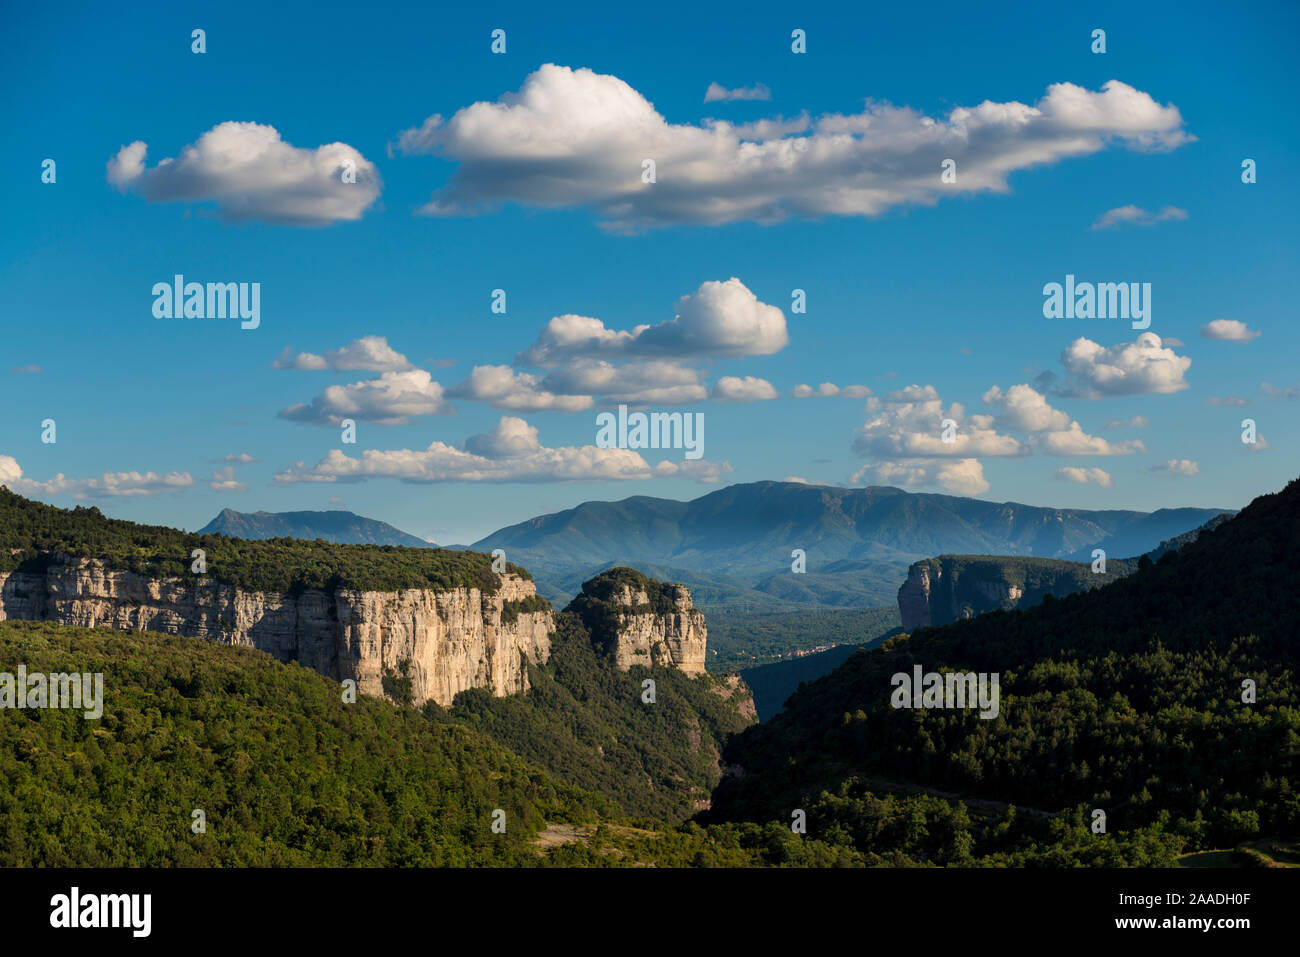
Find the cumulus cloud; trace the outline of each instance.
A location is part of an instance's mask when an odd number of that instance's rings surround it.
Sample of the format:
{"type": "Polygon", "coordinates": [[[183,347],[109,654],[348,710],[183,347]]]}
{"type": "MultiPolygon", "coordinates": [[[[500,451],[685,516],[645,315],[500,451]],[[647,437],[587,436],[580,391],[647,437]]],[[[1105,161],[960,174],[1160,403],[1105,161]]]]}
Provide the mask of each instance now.
{"type": "Polygon", "coordinates": [[[1225,319],[1216,319],[1201,327],[1200,334],[1201,338],[1242,343],[1248,342],[1261,335],[1258,331],[1250,330],[1246,323],[1237,320],[1225,319]]]}
{"type": "Polygon", "coordinates": [[[609,330],[600,319],[566,314],[550,319],[532,347],[517,358],[521,365],[548,367],[575,358],[734,357],[774,354],[790,342],[782,309],[762,302],[738,279],[733,277],[724,282],[706,281],[694,292],[680,297],[674,318],[656,325],[639,325],[628,331],[609,330]]]}
{"type": "Polygon", "coordinates": [[[404,425],[413,416],[443,414],[451,414],[454,410],[444,398],[443,389],[426,370],[417,369],[404,372],[386,372],[377,378],[344,385],[332,385],[309,403],[297,403],[278,412],[280,418],[312,424],[337,426],[346,418],[369,421],[381,425],[404,425]]]}
{"type": "Polygon", "coordinates": [[[572,412],[588,408],[593,405],[592,395],[564,394],[549,391],[541,385],[542,376],[516,372],[509,366],[484,366],[474,367],[466,380],[448,389],[448,397],[486,402],[494,408],[518,411],[557,410],[572,412]]]}
{"type": "Polygon", "coordinates": [[[384,478],[416,483],[462,482],[526,482],[530,483],[685,478],[712,484],[732,469],[728,462],[715,463],[704,460],[661,461],[652,466],[635,450],[589,446],[548,448],[540,444],[536,429],[517,417],[504,416],[490,432],[469,437],[461,448],[435,441],[423,450],[365,450],[356,458],[334,449],[312,467],[301,461],[275,475],[276,484],[352,482],[384,478]]]}
{"type": "Polygon", "coordinates": [[[390,347],[385,337],[372,335],[360,338],[340,348],[326,351],[323,355],[302,352],[294,355],[291,348],[286,347],[278,360],[273,363],[275,369],[389,372],[390,371],[405,371],[415,368],[408,359],[390,347]]]}
{"type": "Polygon", "coordinates": [[[234,466],[228,466],[214,470],[213,477],[209,484],[212,490],[223,492],[236,492],[240,493],[248,491],[248,486],[237,480],[234,466]]]}
{"type": "Polygon", "coordinates": [[[320,226],[359,219],[379,196],[382,184],[376,167],[353,147],[339,141],[311,149],[295,147],[283,141],[275,127],[251,122],[222,122],[182,150],[179,157],[165,159],[150,169],[145,164],[147,145],[140,140],[123,147],[107,164],[107,181],[121,190],[135,192],[151,202],[214,203],[223,219],[231,222],[258,221],[297,226],[320,226]],[[344,170],[355,171],[355,182],[344,182],[344,170]]]}
{"type": "Polygon", "coordinates": [[[1072,397],[1090,399],[1113,395],[1173,393],[1190,387],[1183,377],[1191,363],[1191,359],[1177,354],[1163,345],[1160,337],[1153,333],[1143,331],[1133,343],[1124,343],[1108,348],[1082,337],[1075,340],[1062,352],[1061,361],[1071,378],[1056,394],[1072,397]]]}
{"type": "Polygon", "coordinates": [[[905,488],[938,487],[957,495],[973,496],[987,491],[990,487],[983,474],[982,464],[977,459],[966,458],[948,461],[929,459],[907,459],[864,466],[850,477],[851,484],[871,484],[896,486],[905,488]]]}
{"type": "Polygon", "coordinates": [[[1032,432],[1067,429],[1071,424],[1070,416],[1051,407],[1044,396],[1026,383],[1010,387],[1005,392],[996,385],[984,393],[982,399],[985,403],[1000,410],[996,418],[997,426],[1017,431],[1032,432]]]}
{"type": "Polygon", "coordinates": [[[1012,436],[999,434],[993,428],[993,416],[980,415],[966,416],[961,404],[953,403],[945,410],[937,392],[932,385],[920,386],[915,384],[887,394],[883,399],[868,399],[868,412],[875,414],[854,432],[853,449],[861,455],[884,458],[968,458],[972,456],[1016,456],[1029,454],[1029,448],[1012,436]],[[944,442],[942,436],[944,419],[950,419],[957,424],[953,442],[944,442]]]}
{"type": "Polygon", "coordinates": [[[1163,463],[1150,466],[1149,471],[1157,473],[1162,473],[1175,476],[1190,477],[1194,476],[1200,471],[1197,462],[1185,459],[1170,459],[1163,463]]]}
{"type": "Polygon", "coordinates": [[[1133,440],[1113,444],[1104,439],[1086,434],[1078,422],[1073,420],[1065,413],[1050,406],[1045,397],[1026,383],[1010,387],[1005,392],[996,385],[984,393],[982,399],[988,405],[999,410],[993,421],[996,427],[1016,431],[1031,433],[1033,444],[1048,454],[1060,456],[1083,455],[1121,455],[1146,450],[1141,442],[1133,440]]]}
{"type": "Polygon", "coordinates": [[[24,478],[18,462],[10,456],[0,455],[0,483],[21,495],[47,497],[68,496],[78,499],[90,497],[146,497],[180,490],[194,485],[194,480],[189,473],[170,472],[163,474],[151,471],[105,472],[98,478],[76,479],[67,477],[60,472],[47,482],[24,478]]]}
{"type": "Polygon", "coordinates": [[[1048,455],[1063,456],[1088,455],[1106,456],[1123,455],[1146,451],[1144,444],[1138,440],[1128,440],[1116,443],[1112,443],[1100,437],[1086,434],[1077,421],[1071,421],[1067,429],[1043,432],[1034,437],[1035,444],[1043,449],[1048,455]]]}
{"type": "Polygon", "coordinates": [[[823,382],[814,389],[806,384],[800,384],[795,386],[791,393],[794,398],[824,397],[866,398],[873,394],[871,389],[863,385],[852,385],[841,387],[829,382],[823,382]]]}
{"type": "Polygon", "coordinates": [[[235,465],[241,465],[255,463],[260,460],[247,453],[242,453],[236,454],[232,453],[227,455],[219,461],[235,465]]]}
{"type": "Polygon", "coordinates": [[[758,83],[751,87],[744,87],[733,89],[728,89],[716,82],[711,82],[707,88],[704,100],[705,103],[721,101],[766,101],[771,99],[770,89],[764,84],[758,83]]]}
{"type": "Polygon", "coordinates": [[[1114,228],[1121,225],[1132,225],[1147,226],[1171,220],[1186,220],[1188,216],[1186,210],[1173,206],[1166,206],[1157,212],[1152,212],[1135,205],[1127,205],[1109,210],[1100,216],[1091,226],[1092,231],[1114,228]]]}
{"type": "Polygon", "coordinates": [[[824,114],[809,122],[807,133],[752,129],[713,119],[700,125],[669,123],[638,90],[617,77],[547,63],[528,76],[521,90],[464,107],[447,119],[438,113],[400,134],[395,148],[406,154],[432,154],[460,164],[450,179],[419,212],[431,216],[468,215],[511,201],[544,208],[594,207],[609,230],[632,231],[681,223],[714,225],[738,221],[774,222],[795,217],[875,216],[901,204],[935,204],[942,195],[1009,191],[1008,176],[1016,171],[1102,151],[1112,144],[1142,151],[1171,150],[1191,140],[1178,109],[1115,79],[1096,92],[1070,83],[1052,84],[1035,104],[985,101],[935,119],[912,109],[869,101],[856,115],[824,114]],[[938,173],[944,158],[956,159],[957,183],[941,183],[938,173]],[[642,160],[655,160],[657,182],[642,182],[642,160]]]}
{"type": "Polygon", "coordinates": [[[711,395],[716,401],[749,402],[776,399],[779,395],[776,389],[765,379],[749,376],[742,377],[724,376],[715,383],[711,395]]]}
{"type": "Polygon", "coordinates": [[[1112,486],[1112,479],[1109,473],[1099,468],[1065,467],[1057,470],[1054,476],[1056,479],[1080,484],[1095,484],[1108,488],[1112,486]]]}
{"type": "Polygon", "coordinates": [[[669,361],[659,360],[615,365],[604,360],[579,359],[553,370],[541,381],[544,388],[567,393],[586,393],[599,394],[603,405],[655,406],[675,405],[701,401],[708,397],[708,391],[702,380],[704,372],[669,361]]]}

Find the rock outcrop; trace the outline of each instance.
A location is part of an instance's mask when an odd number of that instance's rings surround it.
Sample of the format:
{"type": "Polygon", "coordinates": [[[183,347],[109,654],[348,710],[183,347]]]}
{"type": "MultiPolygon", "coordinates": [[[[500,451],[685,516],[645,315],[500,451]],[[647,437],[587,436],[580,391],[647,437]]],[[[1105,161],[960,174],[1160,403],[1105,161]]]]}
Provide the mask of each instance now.
{"type": "Polygon", "coordinates": [[[1105,572],[1094,572],[1092,564],[1051,559],[1016,556],[965,556],[943,555],[913,563],[898,593],[898,602],[903,630],[909,632],[917,628],[944,625],[992,610],[1010,610],[1038,604],[1047,594],[1060,597],[1106,584],[1135,571],[1138,561],[1131,559],[1107,560],[1105,572]]]}
{"type": "Polygon", "coordinates": [[[340,589],[330,592],[306,590],[290,595],[246,590],[209,579],[154,579],[134,573],[107,569],[99,560],[60,555],[42,572],[0,572],[0,619],[42,620],[68,625],[154,631],[256,647],[284,661],[296,661],[336,680],[354,679],[360,692],[383,696],[385,671],[406,673],[415,705],[431,700],[448,706],[457,692],[481,686],[500,696],[528,689],[527,662],[544,663],[549,657],[554,622],[550,610],[519,610],[534,607],[534,583],[514,574],[501,574],[499,589],[490,596],[475,588],[454,588],[444,591],[412,589],[389,592],[340,589]]]}
{"type": "Polygon", "coordinates": [[[694,608],[689,590],[685,585],[660,583],[632,569],[616,567],[582,584],[582,593],[567,607],[582,618],[596,643],[610,655],[620,670],[626,670],[633,665],[659,664],[676,668],[689,674],[704,674],[707,631],[703,613],[694,608]]]}

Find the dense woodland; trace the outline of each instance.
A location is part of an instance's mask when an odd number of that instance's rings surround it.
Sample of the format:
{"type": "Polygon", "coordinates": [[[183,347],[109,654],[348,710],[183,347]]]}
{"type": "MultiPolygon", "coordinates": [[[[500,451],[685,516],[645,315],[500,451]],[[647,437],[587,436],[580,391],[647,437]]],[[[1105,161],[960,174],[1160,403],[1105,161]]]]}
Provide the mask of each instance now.
{"type": "MultiPolygon", "coordinates": [[[[294,539],[244,540],[218,535],[200,535],[160,526],[149,526],[106,518],[97,508],[81,506],[69,511],[29,500],[0,487],[0,571],[43,570],[59,553],[102,559],[109,568],[156,577],[195,577],[191,569],[194,549],[205,551],[206,577],[245,589],[291,593],[306,589],[395,590],[405,588],[435,588],[473,587],[495,595],[500,578],[491,571],[492,556],[473,552],[389,546],[351,545],[294,539]]],[[[530,579],[526,571],[510,563],[507,570],[530,579]]]]}
{"type": "MultiPolygon", "coordinates": [[[[660,667],[617,672],[579,613],[559,612],[552,659],[531,669],[531,692],[504,698],[464,691],[449,708],[409,706],[409,677],[397,672],[384,677],[394,703],[365,697],[345,705],[338,683],[260,652],[196,639],[30,623],[0,622],[0,670],[104,672],[105,716],[88,722],[79,711],[5,709],[0,719],[0,865],[166,866],[170,865],[921,866],[1165,866],[1187,853],[1267,836],[1300,836],[1300,661],[1300,481],[1196,540],[1102,589],[890,639],[798,690],[775,719],[750,728],[720,679],[660,667]],[[914,666],[1001,674],[1000,713],[993,721],[964,710],[894,710],[889,676],[914,666]],[[538,836],[549,824],[582,835],[543,851],[538,836]],[[1089,830],[1094,808],[1108,815],[1105,835],[1089,830]],[[190,811],[206,811],[207,832],[192,833],[190,811]],[[656,679],[656,703],[641,701],[643,678],[656,679]],[[506,834],[491,832],[492,811],[507,814],[506,834]],[[1242,702],[1244,679],[1255,682],[1257,701],[1242,702]],[[791,830],[799,811],[807,832],[791,830]]],[[[45,549],[95,553],[123,567],[155,568],[169,548],[199,537],[108,521],[90,508],[61,513],[0,492],[7,567],[38,562],[45,549]]],[[[215,539],[236,554],[263,545],[266,572],[305,582],[353,547],[215,539]]],[[[378,557],[370,573],[462,574],[479,566],[406,566],[408,552],[437,557],[436,550],[360,549],[378,557]]],[[[667,601],[656,583],[628,570],[597,584],[575,609],[607,614],[608,587],[623,580],[647,588],[649,610],[667,601]]]]}
{"type": "Polygon", "coordinates": [[[364,695],[345,705],[339,684],[295,664],[281,664],[263,652],[198,639],[7,621],[0,624],[0,670],[13,673],[21,662],[31,672],[103,672],[104,716],[87,721],[80,710],[6,709],[0,718],[0,866],[409,866],[530,864],[538,860],[528,841],[544,821],[592,820],[607,802],[558,781],[469,728],[445,723],[364,695]],[[207,833],[191,833],[193,809],[206,812],[207,833]],[[506,811],[506,834],[491,833],[492,812],[506,811]]]}
{"type": "Polygon", "coordinates": [[[1105,587],[1022,611],[999,612],[889,640],[878,650],[858,653],[834,672],[802,688],[776,718],[733,739],[725,759],[744,768],[745,776],[727,778],[716,793],[712,819],[772,819],[854,778],[906,781],[944,792],[1011,803],[1066,818],[1081,808],[1106,810],[1109,833],[1123,836],[1158,830],[1190,850],[1231,844],[1258,835],[1300,834],[1300,643],[1300,480],[1276,495],[1261,497],[1234,519],[1154,563],[1144,557],[1136,574],[1105,587]],[[984,720],[973,710],[894,710],[889,703],[892,674],[910,671],[915,663],[925,668],[1001,673],[1001,709],[996,720],[984,720]],[[1255,681],[1258,698],[1252,705],[1242,701],[1244,679],[1255,681]]]}

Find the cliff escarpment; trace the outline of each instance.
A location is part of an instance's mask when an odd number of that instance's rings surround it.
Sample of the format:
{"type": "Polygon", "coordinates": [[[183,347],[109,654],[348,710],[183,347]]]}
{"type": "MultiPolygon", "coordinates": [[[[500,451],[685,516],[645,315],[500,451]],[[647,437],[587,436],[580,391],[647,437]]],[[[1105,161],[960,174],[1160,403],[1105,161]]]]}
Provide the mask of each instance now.
{"type": "Polygon", "coordinates": [[[898,601],[903,630],[909,632],[917,628],[944,625],[989,611],[1022,608],[1038,604],[1048,594],[1059,597],[1107,584],[1134,571],[1138,565],[1135,559],[1107,560],[1105,573],[1093,572],[1091,564],[1050,559],[1021,557],[942,555],[913,563],[904,584],[899,588],[898,601]]]}
{"type": "Polygon", "coordinates": [[[403,675],[410,680],[411,700],[418,706],[429,700],[448,706],[457,692],[478,687],[502,695],[528,690],[527,662],[544,663],[549,658],[553,613],[537,600],[533,582],[513,573],[500,574],[494,594],[478,587],[408,588],[385,591],[339,587],[285,592],[250,589],[204,576],[160,578],[108,567],[103,560],[57,553],[36,564],[0,572],[0,618],[173,634],[255,647],[283,661],[295,661],[335,680],[354,679],[360,692],[383,696],[385,672],[403,675]]]}
{"type": "Polygon", "coordinates": [[[613,568],[584,583],[581,592],[567,608],[581,617],[596,644],[609,654],[619,669],[625,671],[633,665],[647,666],[659,664],[676,668],[689,674],[704,674],[707,630],[703,613],[694,608],[689,589],[683,585],[661,583],[630,568],[613,568]]]}

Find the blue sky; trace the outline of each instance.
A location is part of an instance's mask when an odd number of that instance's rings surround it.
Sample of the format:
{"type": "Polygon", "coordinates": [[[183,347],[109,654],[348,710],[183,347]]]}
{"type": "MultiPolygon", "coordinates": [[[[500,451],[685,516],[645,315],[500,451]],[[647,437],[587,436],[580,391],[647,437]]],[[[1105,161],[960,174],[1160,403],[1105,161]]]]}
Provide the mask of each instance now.
{"type": "Polygon", "coordinates": [[[133,12],[12,4],[0,16],[0,73],[11,168],[0,187],[6,227],[1,236],[0,482],[54,504],[91,503],[118,517],[197,528],[225,506],[247,511],[345,507],[441,542],[469,542],[503,525],[589,500],[644,494],[686,499],[729,483],[793,477],[836,485],[886,484],[1042,505],[1096,508],[1237,507],[1295,477],[1299,436],[1294,87],[1295,5],[1259,3],[1242,12],[1208,4],[1098,5],[1073,13],[1034,3],[988,13],[953,3],[884,10],[818,8],[495,5],[489,10],[224,3],[220,6],[142,5],[133,12]],[[704,466],[686,467],[681,450],[595,449],[597,416],[622,396],[641,409],[705,414],[704,466]],[[179,273],[196,282],[260,282],[260,327],[242,331],[237,320],[155,318],[152,286],[179,273]],[[1044,283],[1078,281],[1151,283],[1151,342],[1122,319],[1044,319],[1044,283]],[[764,88],[769,98],[704,100],[711,83],[729,90],[764,88]],[[356,156],[362,182],[343,185],[332,163],[356,156]],[[338,421],[354,407],[358,442],[343,445],[338,421]],[[842,394],[796,398],[793,389],[827,382],[842,394]],[[1265,440],[1249,451],[1240,438],[1246,416],[1265,440]],[[943,418],[957,423],[955,444],[936,444],[943,418]],[[956,183],[941,183],[940,159],[956,157],[956,183]],[[644,157],[656,157],[656,183],[640,182],[644,157]],[[1241,183],[1242,159],[1257,161],[1257,183],[1241,183]],[[506,54],[490,52],[492,29],[506,30],[506,54]],[[806,30],[807,53],[791,53],[792,29],[806,30]],[[207,53],[191,53],[192,29],[205,29],[207,53]],[[806,290],[807,313],[792,313],[792,289],[806,290]],[[41,443],[42,420],[56,420],[57,442],[41,443]],[[1093,28],[1106,30],[1106,53],[1091,53],[1093,28]],[[492,290],[506,290],[506,314],[491,312],[492,290]],[[44,159],[56,160],[55,183],[41,182],[44,159]]]}

